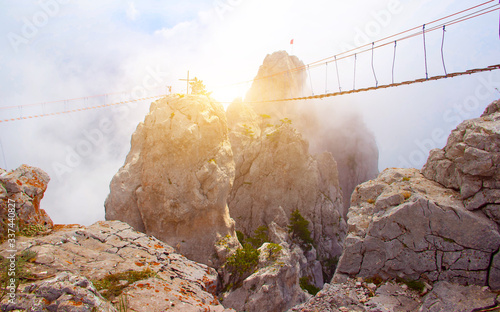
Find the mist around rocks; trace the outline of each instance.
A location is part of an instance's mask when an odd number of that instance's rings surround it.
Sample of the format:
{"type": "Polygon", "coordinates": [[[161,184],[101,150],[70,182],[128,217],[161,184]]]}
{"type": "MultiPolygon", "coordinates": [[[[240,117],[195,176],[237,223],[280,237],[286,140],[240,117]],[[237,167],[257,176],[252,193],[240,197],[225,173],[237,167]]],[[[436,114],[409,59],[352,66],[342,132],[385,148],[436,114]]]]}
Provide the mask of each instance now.
{"type": "Polygon", "coordinates": [[[359,111],[335,99],[274,102],[272,100],[307,96],[312,94],[305,65],[295,56],[291,56],[285,51],[279,51],[266,56],[245,99],[258,115],[271,115],[271,120],[275,121],[285,118],[289,118],[294,126],[302,133],[309,143],[309,153],[315,154],[330,152],[337,163],[339,175],[339,181],[344,200],[343,216],[347,215],[347,210],[350,205],[350,197],[355,187],[359,184],[374,178],[378,175],[378,149],[374,135],[366,126],[359,111]]]}
{"type": "Polygon", "coordinates": [[[461,312],[488,309],[499,305],[500,271],[499,129],[500,113],[498,101],[491,103],[481,117],[462,122],[452,133],[445,148],[432,150],[423,170],[389,168],[377,174],[378,150],[373,135],[355,110],[336,107],[334,101],[298,101],[276,102],[281,97],[297,97],[309,92],[302,61],[280,50],[266,57],[245,100],[235,100],[225,112],[222,105],[205,94],[174,94],[155,101],[131,138],[131,149],[123,165],[111,181],[109,196],[105,203],[106,219],[89,227],[74,225],[54,225],[40,204],[50,178],[43,170],[24,165],[13,171],[0,170],[1,259],[3,267],[14,256],[23,259],[19,270],[27,269],[20,281],[23,290],[1,299],[2,310],[27,309],[37,300],[48,310],[80,311],[68,307],[76,306],[91,310],[114,312],[132,307],[136,311],[192,310],[237,311],[447,311],[458,305],[461,312]],[[11,224],[19,238],[20,253],[13,256],[9,233],[11,224]],[[10,220],[15,217],[21,219],[15,225],[10,220]]]}

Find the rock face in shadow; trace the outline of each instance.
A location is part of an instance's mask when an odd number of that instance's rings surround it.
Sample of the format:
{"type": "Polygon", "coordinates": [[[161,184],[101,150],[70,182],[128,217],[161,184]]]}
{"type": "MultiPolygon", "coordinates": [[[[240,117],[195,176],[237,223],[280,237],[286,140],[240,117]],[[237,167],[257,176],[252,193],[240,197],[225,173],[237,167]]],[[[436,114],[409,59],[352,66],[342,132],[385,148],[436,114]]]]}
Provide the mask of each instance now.
{"type": "Polygon", "coordinates": [[[500,116],[498,101],[489,105],[482,117],[465,121],[452,131],[445,148],[432,150],[421,174],[417,169],[387,169],[376,179],[359,185],[353,194],[351,206],[348,215],[348,235],[345,242],[345,247],[335,276],[349,275],[365,277],[404,278],[412,280],[423,279],[430,281],[447,281],[465,285],[488,285],[494,290],[500,290],[500,238],[497,212],[500,201],[500,187],[498,183],[500,176],[500,116]]]}
{"type": "Polygon", "coordinates": [[[356,188],[348,216],[349,234],[345,241],[345,247],[335,275],[343,274],[363,277],[402,278],[412,280],[423,278],[430,281],[450,281],[465,285],[487,285],[492,266],[492,256],[498,251],[500,244],[500,236],[495,223],[483,216],[475,214],[465,209],[458,193],[425,178],[415,169],[386,169],[374,180],[362,184],[356,188]]]}
{"type": "Polygon", "coordinates": [[[302,216],[309,221],[313,240],[317,244],[318,258],[325,262],[340,255],[346,228],[345,222],[339,211],[342,207],[342,197],[338,184],[338,175],[335,161],[329,152],[312,157],[308,151],[308,144],[288,120],[283,120],[275,124],[268,124],[270,118],[255,115],[254,110],[242,103],[234,103],[228,109],[228,116],[230,124],[230,137],[236,164],[236,175],[233,188],[230,194],[229,205],[231,216],[235,219],[237,229],[250,236],[260,225],[268,226],[273,222],[286,230],[292,212],[298,209],[302,216]]]}
{"type": "Polygon", "coordinates": [[[181,253],[193,260],[218,267],[220,260],[215,245],[218,240],[229,235],[231,246],[239,246],[234,229],[234,221],[230,218],[226,200],[231,188],[234,177],[234,162],[227,132],[226,117],[222,106],[205,96],[169,96],[153,103],[148,114],[132,136],[131,149],[124,165],[114,177],[110,186],[111,191],[105,203],[107,220],[120,220],[128,223],[138,230],[154,236],[173,246],[181,253]]]}
{"type": "Polygon", "coordinates": [[[44,210],[40,208],[40,202],[43,197],[48,185],[50,178],[47,173],[38,168],[25,165],[21,165],[20,167],[9,172],[0,168],[0,240],[7,239],[9,233],[15,233],[24,229],[30,226],[42,226],[48,229],[52,228],[53,224],[52,220],[44,210]]]}
{"type": "MultiPolygon", "coordinates": [[[[311,153],[316,153],[326,151],[331,152],[337,163],[339,178],[339,185],[342,191],[344,202],[342,214],[346,218],[350,204],[351,196],[356,186],[366,181],[376,178],[378,174],[378,149],[374,135],[366,126],[359,112],[352,110],[341,109],[334,106],[327,109],[323,107],[314,112],[308,112],[317,116],[329,116],[327,117],[313,119],[301,128],[305,135],[309,140],[311,153]]],[[[301,114],[308,115],[307,111],[301,114]]]]}

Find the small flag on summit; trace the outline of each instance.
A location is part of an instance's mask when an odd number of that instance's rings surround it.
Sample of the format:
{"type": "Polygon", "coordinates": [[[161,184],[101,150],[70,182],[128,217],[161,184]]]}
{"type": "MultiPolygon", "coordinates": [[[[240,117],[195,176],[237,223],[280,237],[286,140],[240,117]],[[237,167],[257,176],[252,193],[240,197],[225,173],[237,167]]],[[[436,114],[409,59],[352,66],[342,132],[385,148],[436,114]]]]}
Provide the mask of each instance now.
{"type": "Polygon", "coordinates": [[[293,38],[290,42],[291,46],[292,45],[294,44],[294,40],[293,38]]]}

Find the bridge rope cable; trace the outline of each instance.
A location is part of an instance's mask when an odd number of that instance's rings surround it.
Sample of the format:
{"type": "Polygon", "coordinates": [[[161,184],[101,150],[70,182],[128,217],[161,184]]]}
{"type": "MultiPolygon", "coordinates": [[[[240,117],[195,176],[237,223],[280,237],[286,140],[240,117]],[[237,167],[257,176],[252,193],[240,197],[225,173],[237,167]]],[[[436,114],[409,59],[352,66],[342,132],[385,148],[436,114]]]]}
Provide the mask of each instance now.
{"type": "Polygon", "coordinates": [[[445,32],[446,32],[445,27],[447,26],[443,26],[443,34],[442,39],[441,50],[442,62],[445,75],[447,75],[447,72],[445,64],[444,55],[444,48],[445,32]]]}
{"type": "MultiPolygon", "coordinates": [[[[367,43],[367,44],[324,58],[290,70],[292,72],[305,70],[314,67],[322,65],[325,61],[330,61],[335,58],[339,60],[353,56],[353,52],[372,45],[372,43],[367,43]],[[349,54],[340,58],[337,57],[348,53],[349,54]]],[[[440,28],[445,25],[448,26],[495,11],[499,9],[499,3],[495,3],[494,5],[455,19],[441,24],[426,32],[434,31],[436,27],[440,28]],[[496,8],[482,14],[471,16],[477,13],[495,7],[496,8]],[[472,17],[463,19],[468,16],[472,17]]],[[[490,0],[485,2],[460,11],[440,18],[427,23],[425,25],[430,25],[450,18],[475,9],[497,1],[495,0],[490,0]]],[[[240,82],[223,85],[218,87],[227,87],[250,83],[258,80],[271,78],[282,73],[278,72],[276,73],[240,82]]],[[[375,44],[379,43],[410,32],[421,29],[421,25],[417,26],[384,38],[374,41],[375,44]]],[[[415,34],[398,39],[395,41],[400,41],[412,38],[421,34],[421,30],[415,34]]],[[[381,45],[375,47],[374,49],[385,46],[393,42],[391,39],[392,42],[381,45]]],[[[370,48],[357,53],[358,54],[372,50],[370,48]]]]}
{"type": "Polygon", "coordinates": [[[427,58],[426,44],[425,35],[425,24],[424,24],[422,29],[423,39],[424,56],[425,64],[425,71],[426,79],[428,79],[428,75],[427,58]]]}
{"type": "Polygon", "coordinates": [[[306,97],[302,97],[281,99],[273,100],[251,101],[245,101],[245,103],[264,103],[281,102],[302,100],[321,99],[328,97],[332,97],[336,96],[370,91],[374,90],[400,86],[407,85],[429,81],[433,81],[451,77],[466,75],[470,75],[475,73],[491,71],[500,69],[500,64],[496,65],[492,65],[487,67],[481,68],[472,69],[460,72],[451,73],[447,75],[443,75],[430,77],[428,79],[424,78],[413,80],[383,85],[376,87],[371,87],[354,90],[339,92],[317,95],[306,97]]]}
{"type": "MultiPolygon", "coordinates": [[[[500,9],[500,5],[498,4],[491,6],[496,8],[485,12],[479,13],[477,12],[469,14],[472,16],[467,16],[466,18],[462,17],[452,21],[449,23],[440,24],[425,31],[428,33],[440,29],[444,26],[448,26],[452,25],[474,18],[496,11],[500,9]]],[[[423,31],[419,31],[412,34],[401,38],[395,41],[401,41],[409,39],[421,35],[423,31]]],[[[374,47],[376,49],[392,44],[392,42],[388,42],[374,47]]],[[[355,54],[350,54],[336,59],[340,60],[352,57],[355,54]]],[[[358,54],[372,51],[372,47],[358,52],[358,54]]],[[[316,67],[322,64],[316,64],[309,67],[316,67]]],[[[422,29],[422,25],[417,28],[422,29]]],[[[489,8],[481,10],[481,11],[489,9],[489,8]]]]}
{"type": "MultiPolygon", "coordinates": [[[[438,19],[432,21],[425,24],[429,25],[449,18],[466,12],[496,1],[497,0],[491,0],[469,8],[438,19]]],[[[374,43],[378,43],[384,41],[412,31],[420,29],[421,26],[417,26],[404,31],[403,31],[387,37],[374,41],[374,43]]],[[[350,53],[363,48],[371,45],[371,43],[367,43],[367,44],[351,49],[335,55],[336,56],[342,55],[348,53],[350,53]]],[[[331,56],[308,64],[311,65],[324,62],[324,61],[332,59],[335,56],[331,56]]],[[[500,5],[496,2],[495,5],[489,7],[489,8],[494,7],[500,5]]],[[[477,11],[479,12],[488,9],[488,8],[477,11]]]]}
{"type": "Polygon", "coordinates": [[[356,68],[357,58],[357,54],[355,54],[354,57],[354,68],[353,83],[353,90],[354,90],[357,88],[355,87],[356,83],[355,85],[356,79],[356,68]]]}
{"type": "Polygon", "coordinates": [[[313,96],[314,94],[312,80],[312,78],[310,74],[309,65],[307,69],[308,70],[308,74],[310,79],[311,92],[313,96]]]}
{"type": "Polygon", "coordinates": [[[326,62],[325,65],[325,93],[328,93],[328,62],[326,62]]]}
{"type": "Polygon", "coordinates": [[[69,113],[79,112],[94,109],[104,108],[112,106],[122,105],[128,103],[139,101],[148,100],[163,97],[167,95],[165,94],[161,94],[163,95],[158,95],[154,96],[131,100],[113,103],[109,104],[105,104],[96,106],[87,107],[76,109],[69,110],[58,112],[28,116],[23,116],[16,118],[12,118],[0,120],[0,123],[4,122],[8,122],[22,120],[30,119],[34,118],[52,116],[59,115],[69,113]]]}
{"type": "Polygon", "coordinates": [[[80,100],[84,99],[83,100],[91,98],[95,98],[105,96],[124,94],[129,93],[125,91],[120,92],[108,93],[103,94],[86,96],[82,97],[68,99],[49,101],[36,103],[20,105],[12,106],[8,106],[0,107],[0,110],[18,108],[23,107],[27,107],[43,105],[50,104],[67,102],[68,101],[80,100]]]}
{"type": "Polygon", "coordinates": [[[336,71],[338,84],[339,90],[341,94],[342,92],[342,90],[340,80],[339,74],[338,67],[337,59],[335,58],[336,71]]]}
{"type": "Polygon", "coordinates": [[[375,80],[375,84],[377,88],[378,85],[378,80],[375,72],[374,65],[374,43],[372,43],[372,50],[371,61],[371,65],[373,73],[375,80]]]}
{"type": "Polygon", "coordinates": [[[392,83],[394,83],[394,72],[395,68],[396,54],[397,41],[394,41],[394,53],[392,67],[392,83]]]}

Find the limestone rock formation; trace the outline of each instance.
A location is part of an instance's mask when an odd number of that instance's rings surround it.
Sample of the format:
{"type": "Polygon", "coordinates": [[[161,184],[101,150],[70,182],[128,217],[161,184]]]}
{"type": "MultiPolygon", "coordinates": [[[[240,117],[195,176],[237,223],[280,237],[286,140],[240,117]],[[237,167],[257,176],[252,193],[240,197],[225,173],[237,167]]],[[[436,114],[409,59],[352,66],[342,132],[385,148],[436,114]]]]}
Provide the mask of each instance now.
{"type": "Polygon", "coordinates": [[[312,296],[303,288],[310,289],[323,287],[323,273],[321,264],[316,258],[316,251],[313,246],[310,250],[305,250],[291,238],[289,233],[274,222],[269,225],[268,232],[269,242],[264,243],[259,249],[260,253],[257,269],[240,283],[233,283],[234,279],[225,268],[223,284],[233,286],[233,288],[223,294],[224,306],[233,308],[239,311],[285,311],[295,305],[303,302],[312,296]]]}
{"type": "Polygon", "coordinates": [[[346,229],[345,222],[339,211],[342,206],[342,197],[338,184],[338,177],[335,161],[329,152],[314,157],[309,154],[307,141],[295,130],[292,123],[285,119],[275,124],[268,124],[268,116],[256,116],[254,111],[244,104],[232,104],[228,109],[228,116],[230,123],[230,137],[236,164],[236,175],[233,188],[228,199],[231,216],[235,219],[237,229],[250,236],[260,225],[268,226],[273,222],[286,230],[292,212],[297,209],[309,221],[313,239],[316,243],[320,261],[326,261],[339,256],[342,250],[342,243],[346,229]]]}
{"type": "MultiPolygon", "coordinates": [[[[350,197],[355,187],[359,184],[376,177],[378,173],[378,150],[373,133],[366,126],[358,111],[341,109],[331,102],[301,101],[271,102],[275,99],[279,99],[301,97],[310,95],[306,67],[296,56],[290,56],[284,51],[279,51],[266,56],[251,87],[244,99],[257,116],[266,116],[264,123],[276,123],[285,118],[292,120],[295,127],[310,143],[309,150],[310,154],[320,154],[324,152],[330,152],[336,161],[339,174],[339,184],[342,189],[344,204],[341,214],[345,217],[350,203],[350,197]]],[[[256,131],[256,129],[246,115],[245,122],[249,129],[256,131]]],[[[243,108],[238,104],[238,109],[243,108]]],[[[248,112],[248,107],[243,109],[248,112]]],[[[227,118],[231,122],[231,116],[227,118]]]]}
{"type": "Polygon", "coordinates": [[[425,282],[421,290],[409,288],[408,284],[389,281],[378,284],[365,281],[360,278],[355,279],[349,278],[341,282],[326,284],[318,294],[304,303],[296,306],[288,311],[292,312],[296,311],[307,312],[319,311],[330,312],[344,312],[348,311],[367,312],[377,312],[381,311],[394,312],[425,312],[458,311],[462,312],[487,311],[496,306],[500,303],[495,292],[490,291],[487,287],[473,286],[463,286],[443,281],[430,285],[425,282]]]}
{"type": "MultiPolygon", "coordinates": [[[[135,230],[125,223],[117,221],[98,222],[90,227],[77,226],[55,226],[50,235],[31,238],[17,237],[17,249],[19,253],[26,251],[37,252],[34,261],[26,263],[26,268],[37,282],[19,285],[23,291],[17,304],[24,306],[40,296],[59,304],[72,303],[76,305],[88,304],[85,298],[92,300],[100,298],[91,285],[86,283],[87,280],[95,283],[105,279],[109,276],[116,276],[128,272],[144,272],[148,269],[151,273],[149,278],[134,282],[126,280],[119,281],[123,287],[121,295],[128,298],[129,307],[139,311],[196,311],[205,309],[212,311],[226,311],[215,296],[218,286],[218,273],[212,268],[192,261],[176,253],[172,247],[157,239],[135,230]],[[47,298],[45,294],[56,296],[47,298]],[[76,288],[66,287],[74,284],[76,288]]],[[[4,257],[10,256],[6,242],[0,246],[0,255],[4,257]]],[[[110,292],[105,288],[99,291],[104,295],[110,292]]],[[[2,304],[7,304],[7,299],[3,299],[2,304]]]]}
{"type": "Polygon", "coordinates": [[[385,282],[380,285],[365,282],[361,280],[348,278],[341,283],[329,283],[325,284],[322,290],[315,296],[304,303],[296,306],[289,310],[291,312],[314,312],[312,311],[337,312],[351,311],[362,312],[388,311],[395,312],[413,312],[417,310],[421,304],[420,292],[409,289],[405,285],[392,282],[385,282]]]}
{"type": "Polygon", "coordinates": [[[429,312],[452,311],[460,312],[479,311],[486,311],[498,306],[497,294],[490,292],[489,290],[479,286],[469,286],[467,287],[447,282],[440,282],[435,284],[432,291],[423,298],[423,303],[418,312],[429,312]]]}
{"type": "MultiPolygon", "coordinates": [[[[250,89],[246,95],[245,100],[249,102],[256,101],[263,101],[299,97],[304,96],[303,89],[307,78],[304,63],[295,56],[291,56],[285,51],[278,51],[266,56],[262,65],[261,65],[250,89]]],[[[264,105],[263,109],[270,109],[265,103],[255,103],[256,106],[264,105]]],[[[260,112],[260,109],[255,110],[260,112]]]]}
{"type": "Polygon", "coordinates": [[[335,275],[353,275],[362,277],[403,278],[413,280],[423,278],[429,281],[450,281],[465,285],[488,285],[496,289],[495,283],[490,280],[493,271],[492,258],[498,251],[500,246],[500,236],[496,224],[484,216],[473,213],[465,208],[458,193],[427,179],[416,169],[386,169],[375,179],[358,186],[352,196],[352,206],[348,215],[349,234],[345,241],[344,250],[335,275]]]}
{"type": "Polygon", "coordinates": [[[37,225],[45,227],[49,230],[53,225],[52,220],[43,209],[40,209],[40,202],[43,197],[50,179],[47,173],[38,168],[22,165],[18,168],[9,172],[1,169],[0,174],[0,241],[8,237],[7,233],[13,233],[28,227],[37,225]],[[9,232],[8,229],[14,230],[9,232]],[[9,219],[13,220],[10,223],[9,219]]]}
{"type": "Polygon", "coordinates": [[[308,296],[299,286],[300,267],[298,259],[293,259],[297,254],[289,251],[286,247],[277,252],[273,252],[273,246],[268,243],[264,243],[259,249],[260,253],[259,264],[256,271],[243,281],[242,286],[226,294],[223,301],[224,306],[232,308],[238,311],[250,311],[254,312],[265,311],[285,311],[293,306],[306,300],[308,296]]]}
{"type": "Polygon", "coordinates": [[[498,108],[500,101],[496,101],[489,105],[484,114],[479,118],[467,120],[460,124],[450,135],[446,146],[442,149],[436,149],[432,150],[428,159],[422,170],[423,175],[445,186],[459,191],[467,209],[472,211],[481,210],[493,220],[500,225],[500,112],[498,108]]]}
{"type": "Polygon", "coordinates": [[[196,261],[217,266],[220,259],[216,253],[215,244],[219,239],[228,235],[232,237],[230,245],[239,246],[234,229],[234,222],[230,217],[226,202],[234,177],[234,161],[227,133],[226,117],[222,106],[205,96],[195,96],[170,96],[152,103],[149,113],[132,136],[131,149],[124,165],[114,177],[110,186],[111,191],[105,203],[107,220],[120,220],[128,223],[138,230],[154,236],[174,246],[179,252],[196,261]]]}
{"type": "Polygon", "coordinates": [[[88,311],[111,312],[117,312],[113,305],[103,298],[97,291],[91,282],[83,276],[71,274],[66,272],[61,272],[51,279],[45,280],[27,285],[17,294],[16,300],[12,303],[2,304],[2,311],[10,311],[14,310],[27,311],[62,311],[73,312],[88,311]]]}

